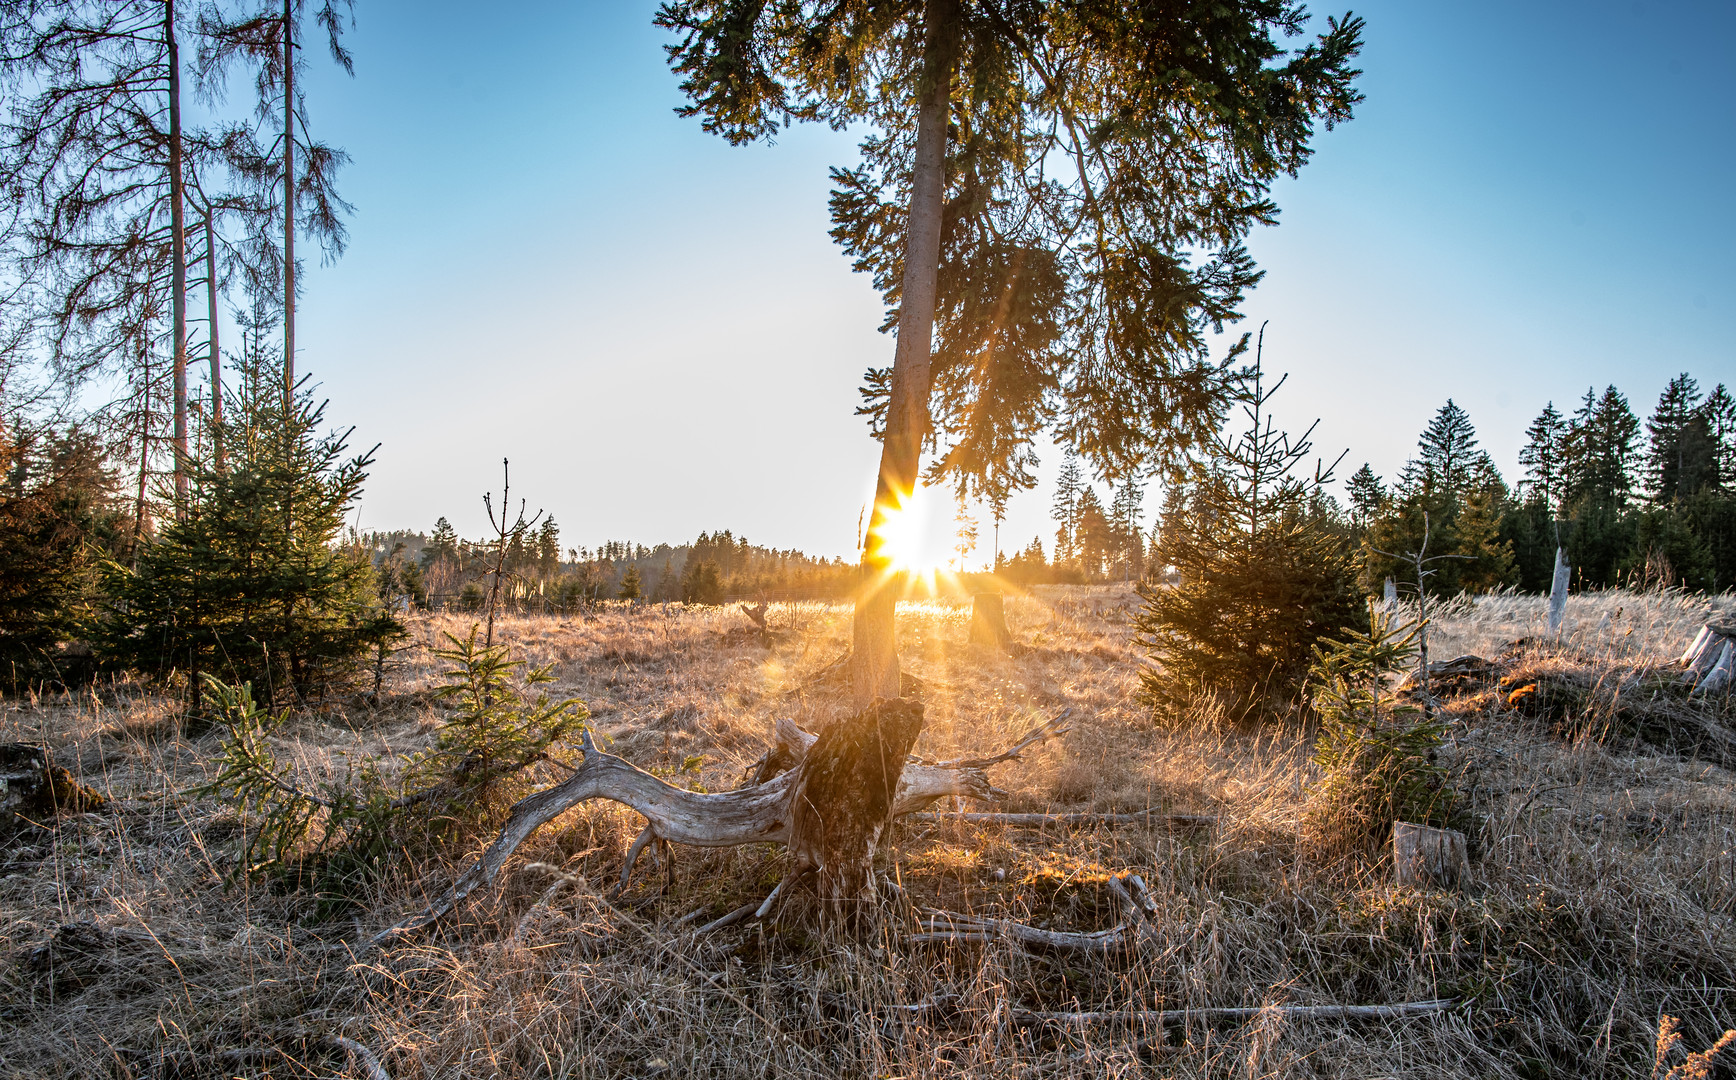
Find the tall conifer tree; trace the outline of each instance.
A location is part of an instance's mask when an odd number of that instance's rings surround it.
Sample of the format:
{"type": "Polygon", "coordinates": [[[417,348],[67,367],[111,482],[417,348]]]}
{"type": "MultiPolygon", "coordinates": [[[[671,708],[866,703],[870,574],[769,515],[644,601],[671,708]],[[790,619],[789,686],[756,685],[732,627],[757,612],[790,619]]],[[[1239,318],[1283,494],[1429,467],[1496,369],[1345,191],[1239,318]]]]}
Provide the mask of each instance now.
{"type": "Polygon", "coordinates": [[[1220,423],[1224,372],[1207,355],[1208,333],[1237,318],[1241,296],[1259,277],[1242,241],[1254,225],[1275,221],[1270,184],[1307,162],[1315,127],[1351,117],[1362,22],[1329,20],[1316,42],[1286,53],[1278,42],[1305,30],[1306,12],[1288,0],[1248,0],[1159,8],[1118,0],[1005,6],[942,0],[768,4],[760,0],[670,0],[659,8],[656,23],[678,35],[668,55],[692,104],[681,110],[736,144],[769,137],[795,119],[870,126],[859,169],[834,171],[833,234],[883,291],[897,338],[893,364],[868,379],[882,460],[862,557],[864,581],[856,612],[853,676],[860,701],[900,693],[892,618],[898,590],[883,525],[914,492],[925,441],[940,445],[932,473],[976,491],[1029,486],[1029,443],[1045,427],[1088,457],[1099,473],[1114,480],[1205,444],[1220,423]]]}

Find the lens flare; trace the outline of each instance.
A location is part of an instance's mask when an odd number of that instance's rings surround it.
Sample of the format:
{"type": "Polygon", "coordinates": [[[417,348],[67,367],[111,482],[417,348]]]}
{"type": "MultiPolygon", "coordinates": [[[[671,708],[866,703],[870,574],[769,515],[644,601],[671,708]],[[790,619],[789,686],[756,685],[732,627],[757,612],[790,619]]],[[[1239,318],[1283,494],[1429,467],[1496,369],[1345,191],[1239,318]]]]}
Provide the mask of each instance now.
{"type": "Polygon", "coordinates": [[[894,570],[930,577],[942,571],[952,556],[943,493],[919,487],[913,495],[888,510],[878,530],[882,550],[891,561],[894,570]]]}

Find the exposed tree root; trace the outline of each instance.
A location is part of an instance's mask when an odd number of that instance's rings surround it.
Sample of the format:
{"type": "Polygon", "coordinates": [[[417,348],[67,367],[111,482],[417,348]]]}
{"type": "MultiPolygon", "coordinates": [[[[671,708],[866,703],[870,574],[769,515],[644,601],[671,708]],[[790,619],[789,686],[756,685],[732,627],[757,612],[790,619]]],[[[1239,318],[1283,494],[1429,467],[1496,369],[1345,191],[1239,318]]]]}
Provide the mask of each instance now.
{"type": "MultiPolygon", "coordinates": [[[[905,763],[921,724],[921,705],[901,699],[877,704],[815,736],[787,720],[778,721],[774,741],[750,785],[722,793],[695,793],[673,786],[598,748],[587,732],[581,735],[584,759],[568,779],[516,803],[498,837],[444,895],[423,911],[382,931],[367,942],[369,949],[440,920],[477,888],[492,882],[514,850],[546,822],[582,802],[600,798],[622,803],[643,814],[647,823],[630,849],[614,896],[624,889],[640,853],[654,840],[667,852],[671,842],[714,848],[771,841],[788,844],[796,861],[796,874],[816,874],[818,890],[828,900],[865,900],[873,897],[872,853],[889,818],[918,811],[949,795],[990,801],[1002,794],[991,786],[981,768],[1017,758],[1031,747],[1066,732],[1067,711],[1026,733],[1011,749],[989,758],[937,763],[905,763]]],[[[666,872],[673,878],[673,859],[665,855],[666,872]]]]}

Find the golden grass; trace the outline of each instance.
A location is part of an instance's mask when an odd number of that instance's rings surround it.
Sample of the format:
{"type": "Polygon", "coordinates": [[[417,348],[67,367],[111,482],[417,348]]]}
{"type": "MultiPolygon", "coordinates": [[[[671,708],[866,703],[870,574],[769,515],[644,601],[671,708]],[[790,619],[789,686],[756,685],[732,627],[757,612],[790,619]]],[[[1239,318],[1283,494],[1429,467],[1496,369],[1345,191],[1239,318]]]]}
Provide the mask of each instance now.
{"type": "MultiPolygon", "coordinates": [[[[1007,602],[1008,624],[1029,651],[1013,658],[966,644],[969,605],[935,601],[900,608],[900,648],[929,708],[918,753],[933,757],[995,749],[1063,706],[1079,718],[1073,733],[994,773],[1015,809],[1164,807],[1220,814],[1220,827],[1195,836],[1127,826],[1037,832],[953,824],[893,829],[885,866],[918,905],[1011,915],[1057,929],[1101,929],[1117,920],[1106,877],[1139,871],[1162,911],[1148,946],[1132,958],[1037,957],[1006,948],[908,946],[895,918],[869,941],[828,940],[792,920],[691,941],[671,924],[698,908],[719,914],[766,892],[783,871],[775,848],[679,852],[673,891],[649,865],[616,905],[599,898],[638,827],[635,814],[610,804],[581,807],[536,836],[492,889],[431,937],[358,958],[342,946],[419,907],[487,837],[376,884],[349,916],[319,924],[307,897],[262,886],[225,886],[239,820],[233,810],[185,793],[204,777],[211,744],[176,736],[169,704],[133,685],[0,703],[0,739],[39,741],[114,801],[102,811],[14,829],[0,845],[0,1075],[24,1077],[363,1076],[327,1037],[341,1034],[373,1048],[393,1077],[1138,1076],[1644,1076],[1653,1065],[1661,1015],[1679,1016],[1686,1047],[1710,1047],[1736,1018],[1736,791],[1726,770],[1598,727],[1518,714],[1493,690],[1455,700],[1446,761],[1473,820],[1473,886],[1463,894],[1395,889],[1379,859],[1318,864],[1296,838],[1312,778],[1309,733],[1150,723],[1134,699],[1140,655],[1130,646],[1126,589],[1052,588],[1007,602]],[[1020,1026],[1011,1010],[1390,1002],[1441,997],[1465,1003],[1447,1014],[1393,1022],[1290,1020],[1271,1010],[1252,1023],[1181,1028],[1020,1026]]],[[[506,618],[499,630],[524,660],[556,664],[557,691],[585,699],[613,750],[645,768],[676,774],[714,789],[735,785],[780,715],[817,727],[847,707],[827,669],[848,647],[848,609],[808,602],[772,606],[771,624],[785,635],[767,651],[734,611],[609,607],[584,619],[506,618]]],[[[1616,693],[1591,698],[1616,717],[1624,685],[1682,649],[1710,602],[1673,594],[1613,593],[1570,600],[1565,640],[1521,651],[1522,663],[1616,693]]],[[[437,668],[423,649],[406,655],[380,708],[324,706],[293,720],[278,742],[310,777],[423,747],[438,729],[437,668]]],[[[1501,595],[1458,606],[1437,624],[1435,654],[1495,653],[1517,637],[1542,637],[1542,601],[1501,595]]],[[[443,614],[417,624],[424,646],[469,623],[443,614]]]]}

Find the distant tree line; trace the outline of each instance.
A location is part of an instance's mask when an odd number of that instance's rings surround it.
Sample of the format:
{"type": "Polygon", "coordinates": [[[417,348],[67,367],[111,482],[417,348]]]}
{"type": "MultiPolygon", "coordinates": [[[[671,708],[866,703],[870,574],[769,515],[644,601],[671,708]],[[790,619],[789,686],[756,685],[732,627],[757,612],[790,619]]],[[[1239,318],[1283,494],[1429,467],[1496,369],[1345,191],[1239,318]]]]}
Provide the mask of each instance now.
{"type": "Polygon", "coordinates": [[[1588,389],[1570,415],[1549,402],[1530,426],[1519,459],[1524,475],[1510,487],[1479,443],[1470,417],[1450,399],[1422,432],[1416,453],[1389,486],[1365,464],[1348,480],[1346,522],[1360,546],[1363,587],[1376,592],[1387,577],[1414,590],[1416,570],[1402,553],[1419,550],[1427,527],[1429,553],[1460,556],[1437,563],[1424,586],[1436,594],[1513,587],[1533,593],[1549,589],[1557,547],[1572,568],[1573,588],[1673,586],[1719,592],[1736,586],[1736,400],[1722,383],[1706,394],[1686,373],[1672,378],[1643,424],[1618,388],[1588,389]]]}
{"type": "MultiPolygon", "coordinates": [[[[501,600],[515,610],[572,611],[608,600],[716,604],[733,597],[762,599],[839,598],[848,595],[856,579],[856,567],[836,558],[828,560],[791,549],[773,549],[753,544],[727,530],[700,534],[694,541],[677,545],[608,540],[594,547],[561,547],[561,529],[554,519],[546,517],[524,535],[511,534],[506,542],[501,600]]],[[[404,594],[410,606],[476,610],[484,602],[484,579],[492,568],[493,541],[461,539],[443,515],[429,534],[405,531],[355,533],[353,541],[371,552],[382,573],[407,582],[404,594]]]]}

